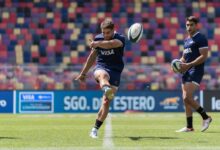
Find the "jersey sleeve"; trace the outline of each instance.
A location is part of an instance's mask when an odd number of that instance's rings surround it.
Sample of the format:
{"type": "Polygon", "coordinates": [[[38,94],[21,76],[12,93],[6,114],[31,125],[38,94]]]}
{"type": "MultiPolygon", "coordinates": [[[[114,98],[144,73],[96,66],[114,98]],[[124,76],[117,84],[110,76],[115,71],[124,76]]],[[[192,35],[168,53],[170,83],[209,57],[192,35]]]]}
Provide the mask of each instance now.
{"type": "Polygon", "coordinates": [[[103,39],[103,37],[102,39],[100,35],[96,35],[94,39],[94,41],[99,41],[103,39]]]}
{"type": "Polygon", "coordinates": [[[124,48],[125,46],[125,37],[122,35],[117,36],[115,39],[117,39],[121,41],[123,45],[124,48]]]}
{"type": "Polygon", "coordinates": [[[94,39],[94,41],[98,41],[97,35],[94,39]]]}
{"type": "Polygon", "coordinates": [[[199,49],[204,48],[208,48],[208,40],[203,36],[199,39],[198,43],[198,47],[199,49]]]}
{"type": "MultiPolygon", "coordinates": [[[[102,34],[99,34],[95,36],[94,41],[99,41],[103,40],[102,36],[100,35],[102,34]]],[[[98,51],[99,49],[99,47],[95,48],[94,50],[98,51]]]]}

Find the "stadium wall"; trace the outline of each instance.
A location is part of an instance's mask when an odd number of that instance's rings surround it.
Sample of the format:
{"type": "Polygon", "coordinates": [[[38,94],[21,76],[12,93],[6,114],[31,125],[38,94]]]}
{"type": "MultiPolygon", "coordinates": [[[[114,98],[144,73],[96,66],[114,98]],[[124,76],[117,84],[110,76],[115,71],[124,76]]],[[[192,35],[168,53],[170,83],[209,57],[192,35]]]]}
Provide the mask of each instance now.
{"type": "MultiPolygon", "coordinates": [[[[36,91],[24,91],[19,90],[17,91],[0,91],[0,113],[37,113],[35,114],[44,113],[93,113],[97,112],[101,104],[101,100],[102,92],[100,91],[36,91]]],[[[126,112],[183,112],[184,110],[183,103],[181,97],[181,91],[119,91],[111,104],[110,109],[111,112],[119,112],[117,113],[126,112]]],[[[218,112],[220,109],[220,91],[200,91],[196,93],[194,98],[208,111],[212,112],[218,112]]]]}

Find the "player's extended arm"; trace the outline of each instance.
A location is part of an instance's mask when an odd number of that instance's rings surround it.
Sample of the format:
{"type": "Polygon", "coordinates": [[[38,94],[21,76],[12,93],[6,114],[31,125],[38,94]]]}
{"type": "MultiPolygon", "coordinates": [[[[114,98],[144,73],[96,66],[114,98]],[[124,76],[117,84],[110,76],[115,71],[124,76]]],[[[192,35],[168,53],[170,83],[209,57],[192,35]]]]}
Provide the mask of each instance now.
{"type": "Polygon", "coordinates": [[[195,66],[196,66],[204,62],[205,62],[206,58],[207,60],[208,54],[208,48],[201,48],[203,49],[199,49],[201,55],[196,59],[188,64],[192,67],[195,66]]]}
{"type": "Polygon", "coordinates": [[[94,63],[96,59],[97,55],[97,52],[94,48],[89,55],[86,61],[85,65],[84,65],[82,70],[78,77],[77,76],[76,80],[85,81],[86,77],[86,75],[87,73],[94,63]]]}
{"type": "Polygon", "coordinates": [[[120,40],[116,39],[112,39],[114,40],[109,40],[97,41],[93,41],[90,43],[90,47],[94,48],[101,47],[99,48],[109,49],[113,48],[122,47],[123,45],[123,44],[120,40]]]}
{"type": "Polygon", "coordinates": [[[190,68],[194,66],[196,66],[202,63],[207,59],[208,53],[208,48],[202,48],[201,50],[200,48],[200,53],[201,55],[193,61],[188,63],[185,63],[181,64],[181,70],[180,68],[181,72],[185,72],[186,71],[190,68]]]}

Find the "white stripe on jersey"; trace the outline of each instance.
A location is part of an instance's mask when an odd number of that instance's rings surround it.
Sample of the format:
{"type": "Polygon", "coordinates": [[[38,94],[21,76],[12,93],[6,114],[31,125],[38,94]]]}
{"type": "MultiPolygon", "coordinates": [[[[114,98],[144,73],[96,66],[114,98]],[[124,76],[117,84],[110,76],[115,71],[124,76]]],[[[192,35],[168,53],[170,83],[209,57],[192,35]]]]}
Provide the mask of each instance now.
{"type": "Polygon", "coordinates": [[[209,48],[208,47],[208,46],[204,47],[200,47],[199,49],[209,48]]]}

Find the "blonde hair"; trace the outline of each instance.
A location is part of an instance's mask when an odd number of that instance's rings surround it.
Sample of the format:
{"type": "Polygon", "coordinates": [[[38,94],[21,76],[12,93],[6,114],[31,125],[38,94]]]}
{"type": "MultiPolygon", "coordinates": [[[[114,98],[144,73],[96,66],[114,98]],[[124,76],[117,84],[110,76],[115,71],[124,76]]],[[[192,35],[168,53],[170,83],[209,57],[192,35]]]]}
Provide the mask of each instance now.
{"type": "Polygon", "coordinates": [[[113,21],[109,19],[105,19],[101,24],[101,29],[107,29],[105,28],[110,29],[114,29],[114,25],[113,21]]]}

